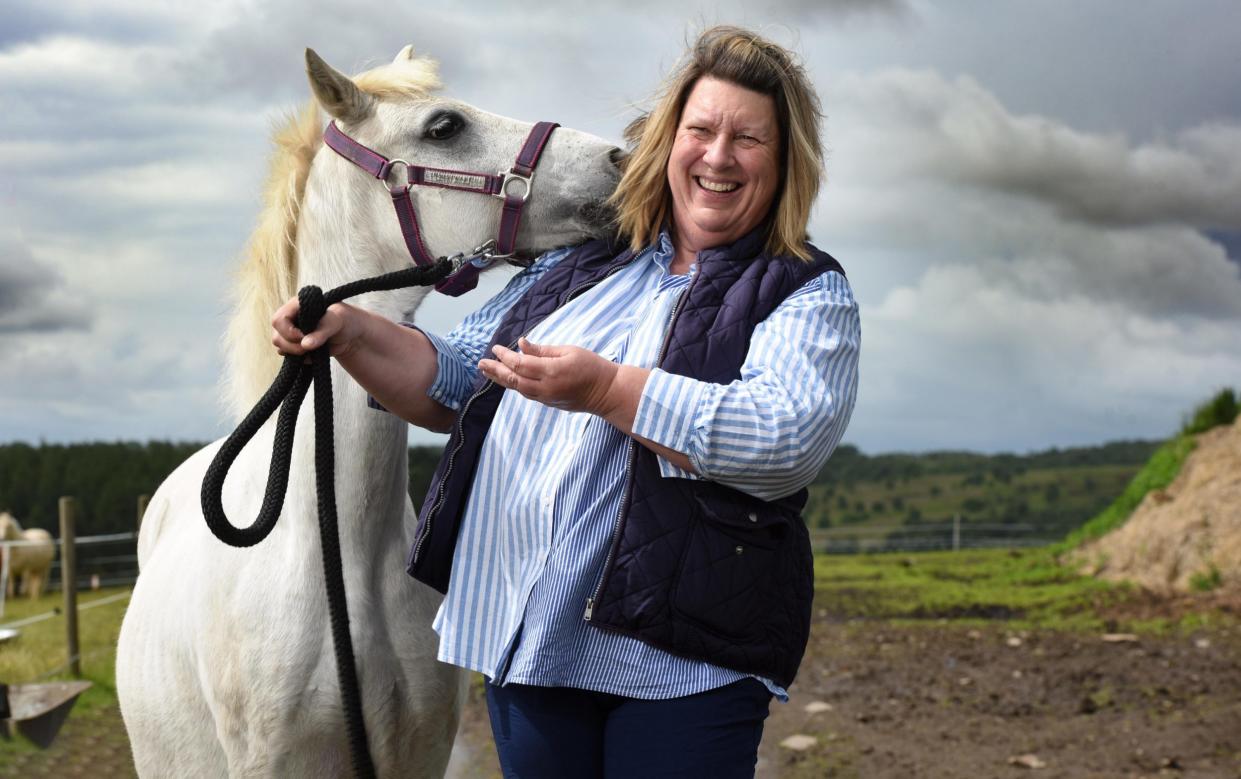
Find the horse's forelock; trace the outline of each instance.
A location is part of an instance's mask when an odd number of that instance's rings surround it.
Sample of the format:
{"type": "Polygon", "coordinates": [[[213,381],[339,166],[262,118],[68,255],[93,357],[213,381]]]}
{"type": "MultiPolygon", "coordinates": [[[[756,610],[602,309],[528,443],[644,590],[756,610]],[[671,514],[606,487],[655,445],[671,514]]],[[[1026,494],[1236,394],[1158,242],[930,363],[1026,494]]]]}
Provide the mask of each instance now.
{"type": "Polygon", "coordinates": [[[438,74],[438,63],[428,58],[418,57],[400,60],[373,68],[354,77],[354,81],[362,91],[380,98],[417,98],[424,97],[442,87],[438,74]]]}

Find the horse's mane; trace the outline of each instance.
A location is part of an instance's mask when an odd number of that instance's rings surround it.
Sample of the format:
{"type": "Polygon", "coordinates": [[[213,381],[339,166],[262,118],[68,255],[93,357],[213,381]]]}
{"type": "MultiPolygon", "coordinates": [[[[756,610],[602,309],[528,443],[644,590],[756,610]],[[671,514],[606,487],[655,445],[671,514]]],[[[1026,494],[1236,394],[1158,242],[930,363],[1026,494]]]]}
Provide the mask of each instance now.
{"type": "MultiPolygon", "coordinates": [[[[279,368],[280,358],[270,343],[270,314],[296,293],[298,226],[302,202],[313,159],[322,144],[323,116],[313,100],[279,124],[273,132],[273,147],[262,200],[263,206],[234,279],[233,310],[226,337],[226,352],[229,365],[227,394],[235,417],[244,415],[269,386],[279,368]]],[[[435,62],[425,58],[412,58],[412,50],[406,50],[407,57],[372,69],[353,77],[360,88],[380,99],[423,97],[440,86],[435,62]]]]}

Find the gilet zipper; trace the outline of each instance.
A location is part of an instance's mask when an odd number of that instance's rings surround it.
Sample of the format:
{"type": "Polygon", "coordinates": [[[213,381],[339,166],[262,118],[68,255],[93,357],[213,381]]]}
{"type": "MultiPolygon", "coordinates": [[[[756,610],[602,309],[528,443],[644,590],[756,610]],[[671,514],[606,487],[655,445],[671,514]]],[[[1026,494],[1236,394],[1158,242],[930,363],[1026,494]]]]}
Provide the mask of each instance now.
{"type": "MultiPolygon", "coordinates": [[[[427,515],[422,532],[416,540],[411,557],[411,568],[417,564],[417,560],[423,544],[430,534],[431,524],[436,515],[442,508],[446,492],[446,486],[451,475],[456,456],[464,444],[464,420],[472,403],[491,388],[495,383],[490,380],[469,397],[457,417],[456,438],[457,442],[449,456],[444,474],[440,481],[435,503],[427,515]]],[[[616,264],[601,277],[581,284],[564,294],[564,300],[553,310],[558,310],[582,293],[613,275],[631,263],[638,255],[633,253],[627,260],[616,264]]],[[[508,345],[509,350],[516,350],[519,340],[528,335],[533,326],[508,345]]]]}
{"type": "MultiPolygon", "coordinates": [[[[619,545],[620,533],[632,496],[633,485],[632,476],[633,469],[636,463],[637,441],[630,437],[625,474],[625,493],[614,522],[608,551],[596,586],[591,596],[587,599],[584,620],[591,621],[595,602],[604,588],[614,557],[619,545]]],[[[695,273],[689,284],[675,304],[667,322],[664,340],[653,367],[660,367],[670,345],[673,329],[681,311],[701,273],[695,273]]]]}

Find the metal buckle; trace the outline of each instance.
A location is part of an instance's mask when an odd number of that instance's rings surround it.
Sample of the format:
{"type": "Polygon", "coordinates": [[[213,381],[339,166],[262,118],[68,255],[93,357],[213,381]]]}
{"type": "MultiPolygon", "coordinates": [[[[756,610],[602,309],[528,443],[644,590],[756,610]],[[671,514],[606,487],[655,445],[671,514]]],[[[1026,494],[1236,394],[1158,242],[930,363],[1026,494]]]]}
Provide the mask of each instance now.
{"type": "Polygon", "coordinates": [[[532,190],[532,185],[533,173],[529,176],[525,176],[511,170],[507,171],[502,171],[498,174],[502,177],[502,181],[499,191],[494,196],[506,201],[509,195],[508,190],[509,183],[514,180],[522,182],[524,189],[519,202],[524,204],[530,197],[532,190]]]}
{"type": "Polygon", "coordinates": [[[395,158],[390,160],[386,163],[387,167],[383,182],[389,189],[389,191],[394,192],[398,191],[402,188],[407,189],[411,186],[410,175],[410,170],[413,166],[409,162],[399,158],[395,158]],[[388,182],[393,169],[398,164],[405,165],[405,182],[401,185],[393,186],[388,182]]]}
{"type": "Polygon", "coordinates": [[[468,253],[459,252],[448,257],[453,273],[459,272],[466,264],[471,264],[480,270],[485,269],[499,260],[512,258],[513,254],[498,254],[493,251],[496,246],[496,239],[489,239],[468,253]]]}

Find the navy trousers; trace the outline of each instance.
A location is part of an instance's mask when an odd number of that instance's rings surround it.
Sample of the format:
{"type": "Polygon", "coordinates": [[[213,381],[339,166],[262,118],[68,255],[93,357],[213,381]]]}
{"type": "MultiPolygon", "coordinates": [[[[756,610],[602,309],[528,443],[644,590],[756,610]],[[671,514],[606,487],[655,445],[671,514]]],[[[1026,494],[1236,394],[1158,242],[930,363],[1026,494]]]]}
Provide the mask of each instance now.
{"type": "Polygon", "coordinates": [[[632,777],[709,777],[713,779],[751,778],[754,774],[757,752],[772,695],[763,684],[750,677],[720,688],[688,696],[661,700],[643,700],[572,688],[486,684],[491,726],[505,779],[628,779],[632,777]]]}

